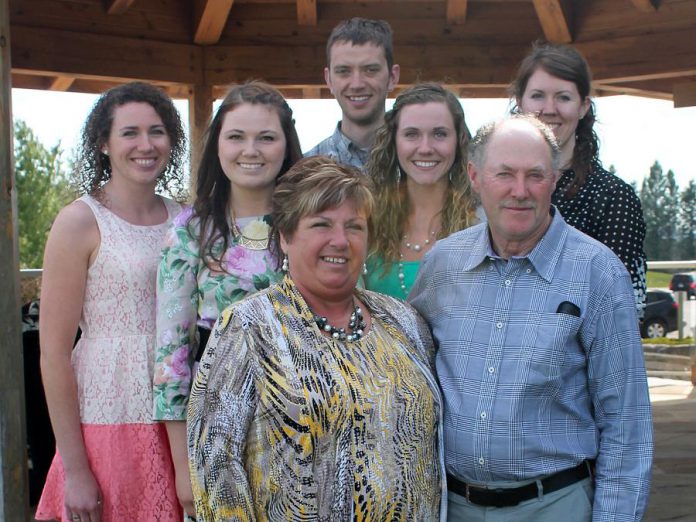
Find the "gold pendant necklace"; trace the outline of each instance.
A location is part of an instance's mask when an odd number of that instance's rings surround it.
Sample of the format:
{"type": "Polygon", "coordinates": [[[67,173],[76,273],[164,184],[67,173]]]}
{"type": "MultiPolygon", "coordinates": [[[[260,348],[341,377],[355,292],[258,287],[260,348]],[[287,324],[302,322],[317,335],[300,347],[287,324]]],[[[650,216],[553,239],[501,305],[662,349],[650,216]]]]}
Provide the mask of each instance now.
{"type": "Polygon", "coordinates": [[[254,219],[245,225],[243,232],[233,219],[231,228],[234,235],[237,240],[238,244],[250,250],[264,250],[268,249],[270,237],[270,227],[266,222],[260,219],[254,219]]]}

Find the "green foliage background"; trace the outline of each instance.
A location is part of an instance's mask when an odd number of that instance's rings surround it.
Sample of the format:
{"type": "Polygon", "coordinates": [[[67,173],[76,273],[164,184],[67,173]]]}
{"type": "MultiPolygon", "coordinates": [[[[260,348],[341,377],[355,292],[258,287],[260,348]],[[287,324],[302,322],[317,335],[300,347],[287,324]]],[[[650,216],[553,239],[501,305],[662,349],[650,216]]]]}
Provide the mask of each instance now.
{"type": "Polygon", "coordinates": [[[644,248],[649,261],[666,260],[687,260],[696,259],[696,182],[692,179],[682,191],[678,186],[674,172],[670,170],[664,173],[660,162],[656,161],[651,167],[648,175],[643,181],[639,192],[646,226],[646,234],[644,248]]]}
{"type": "Polygon", "coordinates": [[[14,143],[16,188],[18,204],[19,254],[21,268],[41,268],[45,243],[52,223],[60,209],[75,198],[75,192],[71,187],[61,160],[62,151],[59,144],[47,149],[23,120],[14,120],[14,143]]]}

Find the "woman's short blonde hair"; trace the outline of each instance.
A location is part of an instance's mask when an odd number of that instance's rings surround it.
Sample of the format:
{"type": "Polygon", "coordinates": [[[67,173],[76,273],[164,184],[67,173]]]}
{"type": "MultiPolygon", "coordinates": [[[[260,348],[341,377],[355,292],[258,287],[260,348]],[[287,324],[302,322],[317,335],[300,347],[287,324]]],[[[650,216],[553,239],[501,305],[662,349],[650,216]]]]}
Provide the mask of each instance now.
{"type": "Polygon", "coordinates": [[[272,219],[274,231],[274,243],[278,249],[280,233],[290,241],[298,227],[299,222],[303,217],[316,214],[325,210],[337,207],[347,201],[354,203],[356,207],[367,219],[371,216],[374,205],[372,181],[356,168],[336,162],[328,156],[312,156],[300,160],[283,176],[279,179],[272,198],[272,219]]]}

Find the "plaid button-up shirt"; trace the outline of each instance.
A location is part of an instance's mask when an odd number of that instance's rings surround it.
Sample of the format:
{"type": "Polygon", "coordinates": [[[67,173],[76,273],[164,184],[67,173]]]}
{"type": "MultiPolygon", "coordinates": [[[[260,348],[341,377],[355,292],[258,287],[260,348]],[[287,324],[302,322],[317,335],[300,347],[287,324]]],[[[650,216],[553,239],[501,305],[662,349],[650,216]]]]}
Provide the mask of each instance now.
{"type": "Polygon", "coordinates": [[[555,208],[552,223],[543,238],[528,255],[504,260],[493,252],[486,222],[439,241],[425,257],[408,301],[428,320],[438,347],[436,366],[445,402],[445,443],[447,471],[469,483],[500,487],[507,483],[540,478],[574,466],[586,459],[596,459],[596,487],[592,521],[640,520],[648,499],[652,457],[652,418],[631,280],[623,264],[609,249],[566,224],[555,208]],[[559,313],[565,300],[576,306],[578,313],[559,313]]]}
{"type": "Polygon", "coordinates": [[[339,122],[333,134],[321,142],[304,154],[305,157],[317,155],[326,155],[343,164],[350,165],[364,171],[365,165],[368,159],[370,151],[357,146],[347,137],[341,131],[341,124],[339,122]]]}

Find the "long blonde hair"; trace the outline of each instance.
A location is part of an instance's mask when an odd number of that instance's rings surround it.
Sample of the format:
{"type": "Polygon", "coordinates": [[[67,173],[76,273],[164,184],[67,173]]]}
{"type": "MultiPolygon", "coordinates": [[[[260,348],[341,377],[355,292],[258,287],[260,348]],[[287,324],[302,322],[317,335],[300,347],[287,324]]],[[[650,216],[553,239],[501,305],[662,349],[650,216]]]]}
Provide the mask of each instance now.
{"type": "Polygon", "coordinates": [[[403,91],[397,96],[393,108],[385,114],[385,123],[378,131],[375,144],[367,165],[367,172],[376,185],[375,209],[370,226],[370,255],[382,257],[386,274],[392,262],[399,260],[401,243],[406,227],[411,207],[404,177],[398,164],[396,141],[400,112],[405,106],[433,102],[444,103],[452,115],[459,145],[449,175],[449,182],[441,212],[441,226],[437,239],[443,238],[471,225],[474,219],[476,201],[472,191],[466,170],[468,144],[471,138],[462,107],[455,95],[436,83],[420,83],[403,91]]]}

